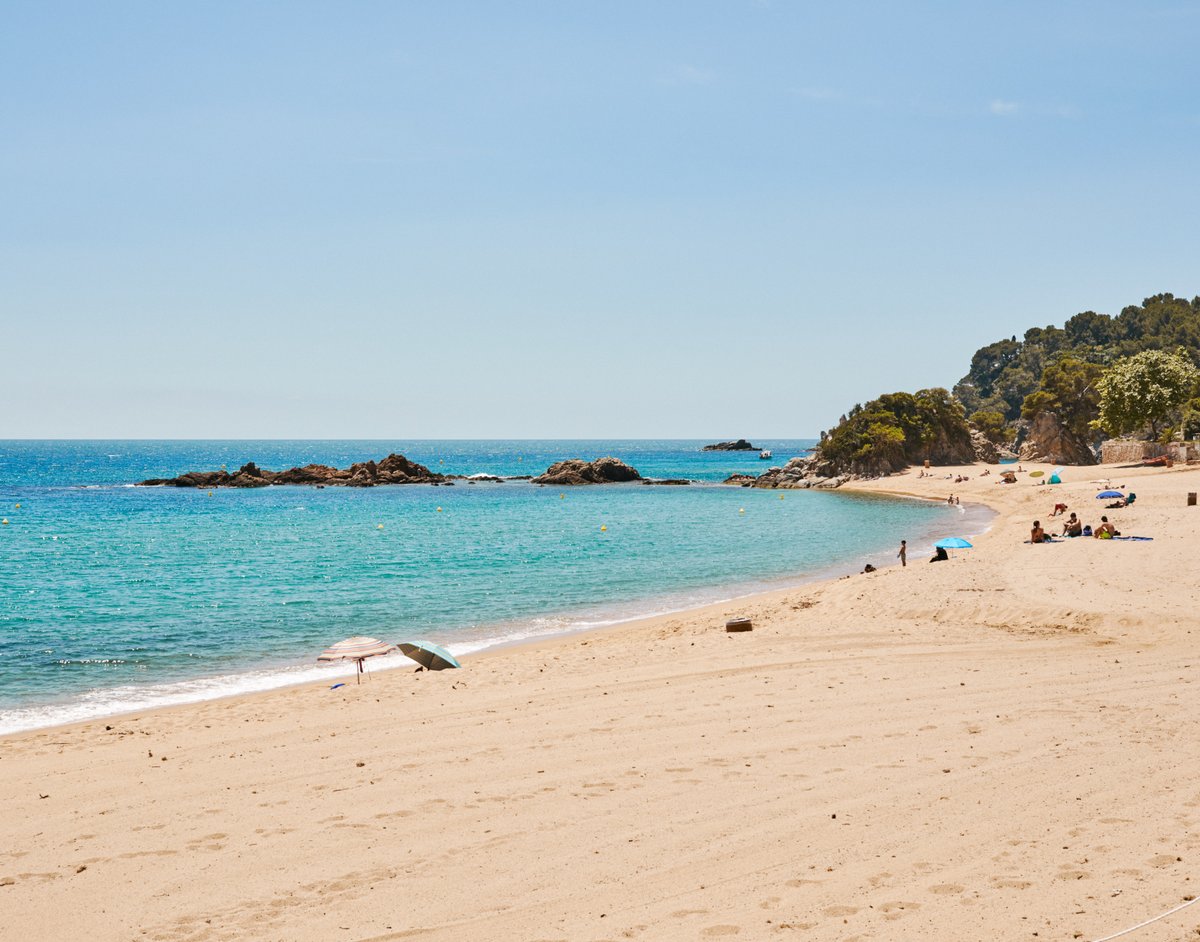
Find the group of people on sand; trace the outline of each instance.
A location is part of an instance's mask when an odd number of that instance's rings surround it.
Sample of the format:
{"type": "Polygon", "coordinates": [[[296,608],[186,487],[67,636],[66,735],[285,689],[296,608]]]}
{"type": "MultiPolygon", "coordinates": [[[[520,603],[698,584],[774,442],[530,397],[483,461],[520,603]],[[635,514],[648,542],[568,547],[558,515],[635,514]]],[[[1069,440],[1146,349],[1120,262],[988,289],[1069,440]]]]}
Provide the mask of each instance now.
{"type": "MultiPolygon", "coordinates": [[[[1095,529],[1082,523],[1075,513],[1071,512],[1063,526],[1061,537],[1071,537],[1090,536],[1101,539],[1110,539],[1121,534],[1105,516],[1101,516],[1101,522],[1095,529]]],[[[1039,520],[1034,520],[1031,532],[1030,543],[1044,543],[1053,541],[1041,525],[1039,520]]]]}

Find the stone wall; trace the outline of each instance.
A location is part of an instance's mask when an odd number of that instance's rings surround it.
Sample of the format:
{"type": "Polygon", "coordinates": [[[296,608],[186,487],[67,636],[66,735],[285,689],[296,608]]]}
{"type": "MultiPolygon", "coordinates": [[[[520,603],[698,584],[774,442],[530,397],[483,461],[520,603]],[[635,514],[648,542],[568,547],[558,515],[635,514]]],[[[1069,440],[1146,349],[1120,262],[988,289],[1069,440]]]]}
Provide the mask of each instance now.
{"type": "Polygon", "coordinates": [[[1102,444],[1102,464],[1130,464],[1139,463],[1145,459],[1168,456],[1175,462],[1183,463],[1200,460],[1200,442],[1175,442],[1165,445],[1160,443],[1123,440],[1109,440],[1102,444]]]}

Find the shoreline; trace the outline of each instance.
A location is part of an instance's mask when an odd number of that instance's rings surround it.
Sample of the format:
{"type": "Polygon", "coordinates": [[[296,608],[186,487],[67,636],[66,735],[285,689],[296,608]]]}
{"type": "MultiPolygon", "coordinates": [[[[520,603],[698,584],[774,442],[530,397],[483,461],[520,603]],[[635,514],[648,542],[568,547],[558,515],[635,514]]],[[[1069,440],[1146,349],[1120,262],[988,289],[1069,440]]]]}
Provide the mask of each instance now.
{"type": "MultiPolygon", "coordinates": [[[[380,672],[359,688],[311,684],[12,735],[0,740],[0,781],[8,839],[0,849],[0,900],[30,938],[219,940],[249,937],[376,940],[796,938],[833,942],[941,938],[1097,939],[1164,912],[1194,891],[1200,836],[1199,748],[1188,733],[1200,720],[1194,591],[1172,574],[1200,545],[1184,493],[1200,490],[1200,468],[1069,470],[1061,487],[1000,486],[974,475],[954,493],[998,511],[989,530],[942,566],[920,563],[760,594],[735,605],[755,630],[726,634],[730,602],[476,655],[462,672],[380,672]],[[1030,520],[1060,501],[1153,542],[1076,541],[1024,546],[1030,520]],[[1088,479],[1108,475],[1139,493],[1134,507],[1105,511],[1088,479]]],[[[901,475],[855,488],[945,499],[946,483],[901,475]]],[[[1182,937],[1193,922],[1179,914],[1138,936],[1146,942],[1182,937]]]]}
{"type": "MultiPolygon", "coordinates": [[[[354,676],[353,669],[340,665],[322,666],[296,663],[236,672],[147,683],[143,685],[93,688],[81,698],[0,710],[0,716],[50,712],[55,718],[26,724],[0,729],[0,740],[26,733],[131,716],[231,698],[257,695],[354,676]],[[99,706],[89,711],[87,702],[122,695],[133,700],[133,705],[99,706]]],[[[462,660],[512,648],[541,645],[592,633],[637,626],[641,622],[672,616],[697,614],[706,609],[759,598],[861,573],[844,571],[850,560],[841,560],[806,572],[679,590],[616,606],[642,610],[610,617],[614,607],[611,603],[602,609],[586,608],[564,613],[534,615],[520,622],[562,617],[569,620],[565,627],[514,638],[504,629],[513,623],[498,623],[490,627],[499,633],[495,639],[460,641],[441,639],[440,643],[462,660]],[[710,596],[700,602],[682,601],[685,596],[710,596]]],[[[974,536],[976,525],[988,530],[996,513],[984,500],[962,505],[962,512],[973,522],[961,535],[974,536]],[[991,515],[987,520],[978,519],[983,510],[991,515]]],[[[935,497],[871,488],[841,487],[839,491],[870,496],[884,496],[940,503],[935,497]]],[[[367,663],[369,673],[412,669],[414,663],[396,654],[367,663]]],[[[897,563],[893,557],[889,562],[874,563],[879,571],[897,563]]]]}

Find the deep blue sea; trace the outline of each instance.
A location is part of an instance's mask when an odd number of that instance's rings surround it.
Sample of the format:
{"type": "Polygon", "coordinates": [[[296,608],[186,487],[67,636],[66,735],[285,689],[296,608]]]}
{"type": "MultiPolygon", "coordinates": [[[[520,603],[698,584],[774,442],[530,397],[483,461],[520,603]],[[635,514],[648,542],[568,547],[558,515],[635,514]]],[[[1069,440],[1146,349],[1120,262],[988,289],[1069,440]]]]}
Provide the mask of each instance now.
{"type": "Polygon", "coordinates": [[[701,441],[0,441],[0,586],[0,733],[319,678],[336,680],[343,668],[315,667],[315,656],[331,643],[359,633],[394,641],[423,636],[461,654],[509,641],[576,630],[863,568],[863,563],[890,564],[898,541],[907,537],[915,560],[940,536],[976,532],[987,525],[970,510],[925,502],[820,491],[762,491],[718,485],[733,471],[758,473],[804,451],[813,441],[760,441],[775,454],[770,463],[751,453],[701,452],[701,441]],[[341,467],[396,451],[443,473],[537,474],[561,458],[617,456],[648,477],[693,479],[694,486],[539,487],[525,482],[386,487],[367,489],[290,487],[205,491],[130,486],[143,479],[254,462],[273,471],[314,462],[341,467]]]}

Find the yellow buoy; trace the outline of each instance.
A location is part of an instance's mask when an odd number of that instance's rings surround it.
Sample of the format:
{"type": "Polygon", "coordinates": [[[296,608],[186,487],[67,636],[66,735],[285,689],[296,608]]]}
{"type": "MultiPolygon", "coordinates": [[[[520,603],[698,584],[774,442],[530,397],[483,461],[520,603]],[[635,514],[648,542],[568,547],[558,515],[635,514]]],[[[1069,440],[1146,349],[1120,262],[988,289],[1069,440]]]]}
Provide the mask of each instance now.
{"type": "Polygon", "coordinates": [[[744,514],[745,512],[744,508],[739,508],[739,514],[744,514]]]}
{"type": "Polygon", "coordinates": [[[0,520],[0,524],[7,525],[9,522],[7,518],[2,518],[4,519],[0,520]]]}
{"type": "Polygon", "coordinates": [[[384,529],[384,525],[382,524],[378,524],[376,528],[380,530],[384,529]]]}
{"type": "Polygon", "coordinates": [[[15,509],[21,509],[21,505],[22,504],[18,503],[15,505],[15,509]]]}
{"type": "Polygon", "coordinates": [[[785,496],[786,495],[780,494],[779,497],[780,500],[784,500],[785,496]]]}
{"type": "Polygon", "coordinates": [[[209,491],[208,494],[209,498],[213,496],[213,491],[209,491]]]}
{"type": "Polygon", "coordinates": [[[443,512],[443,508],[440,506],[439,505],[436,509],[437,512],[443,512]]]}
{"type": "Polygon", "coordinates": [[[600,529],[603,533],[604,532],[608,529],[606,525],[602,525],[600,529]]]}
{"type": "Polygon", "coordinates": [[[561,493],[560,494],[560,499],[565,499],[565,494],[561,493]]]}

